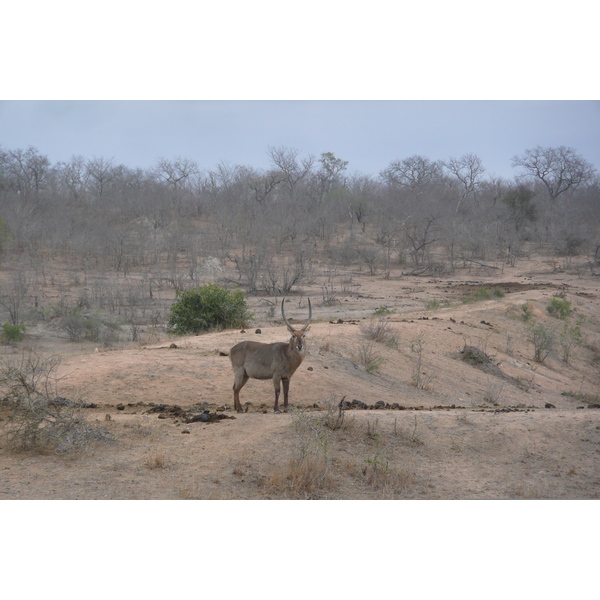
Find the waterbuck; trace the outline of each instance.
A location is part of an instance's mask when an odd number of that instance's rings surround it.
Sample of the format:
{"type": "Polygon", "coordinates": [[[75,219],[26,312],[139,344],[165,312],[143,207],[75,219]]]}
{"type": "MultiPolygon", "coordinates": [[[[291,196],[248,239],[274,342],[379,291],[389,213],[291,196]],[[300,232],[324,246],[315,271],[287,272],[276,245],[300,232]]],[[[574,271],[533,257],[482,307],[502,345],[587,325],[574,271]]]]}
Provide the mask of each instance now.
{"type": "Polygon", "coordinates": [[[237,344],[231,348],[229,354],[234,373],[234,407],[237,412],[242,412],[239,396],[240,391],[250,378],[262,380],[272,379],[274,385],[275,397],[274,412],[279,413],[280,382],[283,382],[284,402],[284,412],[287,411],[290,379],[303,360],[306,354],[306,346],[305,333],[308,329],[312,315],[310,299],[308,300],[309,310],[308,322],[300,329],[295,329],[286,318],[284,310],[285,297],[281,305],[282,317],[288,329],[292,334],[289,342],[264,343],[251,341],[245,341],[237,344]]]}

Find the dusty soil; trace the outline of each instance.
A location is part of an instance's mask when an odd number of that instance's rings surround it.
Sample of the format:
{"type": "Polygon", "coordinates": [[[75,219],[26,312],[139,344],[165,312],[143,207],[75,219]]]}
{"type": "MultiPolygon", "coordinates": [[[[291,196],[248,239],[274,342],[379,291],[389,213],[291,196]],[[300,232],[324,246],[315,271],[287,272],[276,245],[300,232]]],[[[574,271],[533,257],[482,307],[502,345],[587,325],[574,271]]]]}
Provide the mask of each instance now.
{"type": "MultiPolygon", "coordinates": [[[[50,338],[46,332],[32,330],[25,346],[61,354],[59,394],[77,405],[77,412],[112,435],[112,442],[61,455],[12,451],[4,437],[0,443],[0,499],[252,499],[281,498],[366,499],[391,498],[430,499],[501,499],[516,498],[587,499],[600,497],[600,359],[600,279],[588,271],[554,272],[541,258],[493,273],[477,272],[433,279],[395,274],[388,280],[351,272],[353,285],[330,304],[319,303],[319,282],[290,298],[286,315],[301,322],[307,317],[306,296],[313,298],[313,320],[309,336],[309,355],[291,380],[292,412],[274,415],[272,383],[251,380],[240,394],[249,411],[233,413],[232,376],[227,350],[245,338],[266,342],[288,339],[278,316],[271,319],[261,298],[250,298],[256,321],[246,332],[231,331],[181,338],[165,336],[152,345],[107,349],[50,338]],[[520,315],[522,304],[530,303],[539,322],[561,325],[544,310],[553,294],[564,291],[579,316],[583,316],[584,345],[575,348],[567,365],[555,351],[542,365],[533,361],[533,350],[520,315]],[[387,343],[369,342],[363,329],[381,305],[391,311],[382,316],[394,338],[387,343]],[[501,287],[505,296],[463,304],[462,298],[483,287],[501,287]],[[462,359],[464,346],[474,346],[489,358],[486,368],[462,359]],[[370,373],[360,358],[368,352],[379,368],[370,373]],[[329,428],[340,415],[338,404],[346,400],[341,428],[329,428]],[[212,418],[206,423],[198,419],[203,411],[212,418]],[[306,481],[307,472],[321,477],[316,481],[306,481]],[[426,308],[433,299],[440,303],[440,308],[426,308]]],[[[23,345],[1,349],[4,358],[23,352],[23,345]]]]}

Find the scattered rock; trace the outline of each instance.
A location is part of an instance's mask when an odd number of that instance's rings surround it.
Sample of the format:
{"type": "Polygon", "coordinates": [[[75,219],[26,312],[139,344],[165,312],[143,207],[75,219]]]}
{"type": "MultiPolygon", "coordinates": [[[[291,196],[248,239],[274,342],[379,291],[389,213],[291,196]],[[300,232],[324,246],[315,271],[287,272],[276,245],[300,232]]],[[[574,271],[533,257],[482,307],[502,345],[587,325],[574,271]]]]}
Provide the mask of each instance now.
{"type": "Polygon", "coordinates": [[[340,409],[343,410],[347,410],[351,408],[352,407],[350,402],[346,400],[345,399],[345,395],[344,398],[340,401],[339,406],[340,409]]]}
{"type": "Polygon", "coordinates": [[[175,343],[171,343],[169,347],[169,349],[177,349],[178,347],[175,343]]]}
{"type": "Polygon", "coordinates": [[[158,404],[149,409],[146,413],[160,413],[158,418],[167,418],[168,416],[181,418],[186,416],[188,414],[181,407],[176,405],[158,404]]]}
{"type": "Polygon", "coordinates": [[[484,351],[474,346],[466,346],[460,351],[461,359],[468,364],[484,372],[499,378],[505,380],[522,389],[527,389],[527,385],[516,379],[505,374],[484,351]]]}
{"type": "Polygon", "coordinates": [[[191,433],[190,430],[185,429],[180,431],[182,432],[180,433],[185,434],[189,434],[191,433]]]}
{"type": "Polygon", "coordinates": [[[260,328],[258,328],[255,330],[255,334],[262,334],[262,332],[260,328]]]}
{"type": "Polygon", "coordinates": [[[312,366],[310,366],[306,369],[309,371],[313,371],[314,370],[312,366]]]}
{"type": "Polygon", "coordinates": [[[367,407],[366,403],[356,399],[354,399],[350,403],[352,408],[357,409],[366,409],[367,407]]]}
{"type": "Polygon", "coordinates": [[[117,410],[123,411],[125,410],[125,406],[121,403],[116,406],[117,410]]]}
{"type": "Polygon", "coordinates": [[[546,404],[545,402],[545,408],[548,409],[554,409],[557,407],[551,403],[547,402],[546,404]]]}
{"type": "Polygon", "coordinates": [[[59,396],[59,397],[54,398],[56,399],[52,402],[54,405],[61,406],[73,406],[74,403],[70,400],[59,396]]]}

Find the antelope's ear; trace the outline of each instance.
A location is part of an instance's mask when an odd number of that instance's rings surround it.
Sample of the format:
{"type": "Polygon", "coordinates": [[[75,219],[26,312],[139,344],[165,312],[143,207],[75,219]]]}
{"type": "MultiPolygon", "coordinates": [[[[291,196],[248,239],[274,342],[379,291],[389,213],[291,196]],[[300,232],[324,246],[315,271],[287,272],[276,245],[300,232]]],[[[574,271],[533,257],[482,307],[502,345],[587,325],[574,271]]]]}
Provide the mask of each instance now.
{"type": "Polygon", "coordinates": [[[303,329],[304,334],[305,333],[308,333],[310,330],[310,325],[307,326],[307,327],[303,329]]]}

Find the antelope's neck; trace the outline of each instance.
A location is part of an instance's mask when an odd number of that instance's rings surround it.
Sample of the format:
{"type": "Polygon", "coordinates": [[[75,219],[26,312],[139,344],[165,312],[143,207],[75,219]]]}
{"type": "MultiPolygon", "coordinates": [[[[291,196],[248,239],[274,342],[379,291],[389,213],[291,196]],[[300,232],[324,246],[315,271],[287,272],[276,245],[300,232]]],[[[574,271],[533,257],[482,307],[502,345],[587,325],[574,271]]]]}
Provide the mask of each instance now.
{"type": "Polygon", "coordinates": [[[306,354],[307,349],[306,345],[303,345],[302,349],[298,350],[294,344],[290,342],[287,349],[289,357],[293,357],[297,359],[299,364],[303,360],[306,354]]]}

